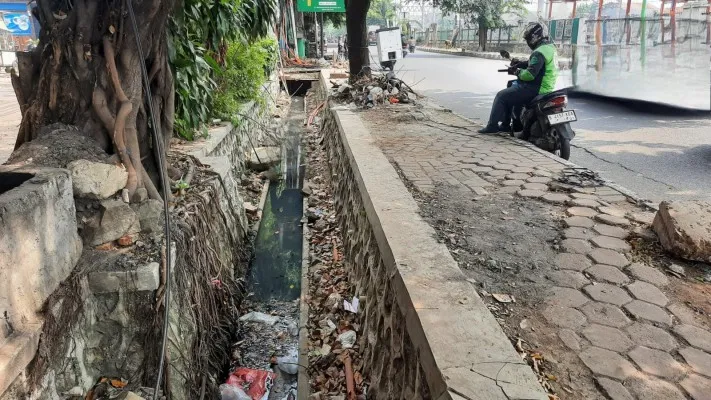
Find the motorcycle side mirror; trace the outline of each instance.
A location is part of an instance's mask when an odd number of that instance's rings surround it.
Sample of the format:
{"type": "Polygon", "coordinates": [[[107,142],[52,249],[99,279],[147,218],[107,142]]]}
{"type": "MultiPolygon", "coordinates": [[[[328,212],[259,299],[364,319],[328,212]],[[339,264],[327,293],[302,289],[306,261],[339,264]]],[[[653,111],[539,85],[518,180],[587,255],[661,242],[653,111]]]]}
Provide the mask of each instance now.
{"type": "Polygon", "coordinates": [[[510,53],[508,51],[504,50],[500,50],[500,52],[499,52],[501,56],[502,57],[506,59],[510,59],[510,53]]]}

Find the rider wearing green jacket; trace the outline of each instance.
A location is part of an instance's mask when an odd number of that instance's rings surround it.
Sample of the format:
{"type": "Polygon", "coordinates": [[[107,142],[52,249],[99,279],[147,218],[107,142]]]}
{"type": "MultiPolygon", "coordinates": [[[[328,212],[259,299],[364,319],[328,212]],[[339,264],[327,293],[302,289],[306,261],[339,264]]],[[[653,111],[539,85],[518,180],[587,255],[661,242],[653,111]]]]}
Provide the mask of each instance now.
{"type": "MultiPolygon", "coordinates": [[[[557,50],[555,46],[549,39],[547,29],[541,23],[530,23],[524,31],[524,38],[529,46],[533,51],[528,61],[513,61],[509,72],[517,76],[517,83],[501,91],[496,96],[492,108],[488,124],[478,132],[482,133],[495,133],[501,131],[506,132],[510,131],[511,111],[520,112],[521,107],[529,102],[538,95],[546,94],[554,91],[558,74],[557,50]]],[[[522,127],[513,127],[518,131],[522,127]]]]}

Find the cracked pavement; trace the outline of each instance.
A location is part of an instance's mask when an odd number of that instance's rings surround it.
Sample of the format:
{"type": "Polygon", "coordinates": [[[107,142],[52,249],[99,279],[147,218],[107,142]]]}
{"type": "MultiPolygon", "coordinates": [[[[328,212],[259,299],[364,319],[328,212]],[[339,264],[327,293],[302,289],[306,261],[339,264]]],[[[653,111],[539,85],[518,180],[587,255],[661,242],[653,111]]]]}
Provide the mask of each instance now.
{"type": "MultiPolygon", "coordinates": [[[[579,120],[573,126],[577,134],[571,156],[571,161],[600,173],[603,177],[623,186],[644,198],[656,202],[667,199],[703,199],[711,195],[708,177],[711,173],[711,114],[671,109],[648,104],[637,104],[591,96],[575,95],[569,99],[570,107],[575,109],[579,120]]],[[[439,104],[479,123],[485,123],[496,92],[504,88],[509,77],[496,71],[504,65],[503,61],[420,52],[409,55],[395,68],[401,78],[414,85],[416,90],[431,98],[439,104]]],[[[562,71],[558,86],[565,87],[571,78],[562,71]]]]}

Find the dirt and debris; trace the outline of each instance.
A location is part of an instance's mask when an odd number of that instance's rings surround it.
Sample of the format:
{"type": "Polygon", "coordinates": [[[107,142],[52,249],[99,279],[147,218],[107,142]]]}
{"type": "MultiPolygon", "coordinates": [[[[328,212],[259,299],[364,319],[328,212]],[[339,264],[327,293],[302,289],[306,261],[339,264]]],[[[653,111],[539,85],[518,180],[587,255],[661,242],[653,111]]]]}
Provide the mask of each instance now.
{"type": "MultiPolygon", "coordinates": [[[[362,350],[359,344],[363,333],[357,321],[359,299],[354,297],[354,286],[350,283],[343,257],[343,235],[336,222],[330,171],[318,119],[307,130],[303,143],[308,150],[308,178],[311,194],[308,198],[309,209],[307,215],[310,233],[309,242],[309,294],[306,300],[309,306],[308,333],[309,374],[311,387],[311,400],[328,400],[338,398],[365,398],[368,384],[363,368],[362,350]]],[[[316,108],[320,103],[311,91],[306,98],[307,112],[316,108]]]]}
{"type": "Polygon", "coordinates": [[[273,374],[273,378],[269,385],[269,399],[278,400],[292,400],[291,394],[296,392],[298,361],[298,337],[299,333],[298,320],[299,301],[285,302],[281,300],[259,301],[248,299],[243,305],[243,310],[249,310],[240,317],[241,324],[237,336],[238,340],[232,347],[231,357],[232,361],[230,370],[237,371],[241,368],[263,371],[269,371],[273,374]]]}
{"type": "Polygon", "coordinates": [[[523,359],[532,367],[542,385],[554,399],[595,399],[598,394],[585,365],[569,353],[541,314],[541,308],[550,284],[550,277],[557,272],[552,262],[557,253],[556,248],[561,241],[558,209],[546,203],[529,201],[508,194],[477,198],[475,202],[471,196],[462,196],[460,192],[446,184],[438,184],[431,194],[419,192],[404,176],[397,165],[395,166],[419,205],[421,214],[437,233],[437,240],[446,245],[468,279],[473,284],[483,300],[523,359]]]}
{"type": "Polygon", "coordinates": [[[417,98],[420,97],[408,84],[397,78],[393,72],[389,71],[390,72],[374,73],[369,77],[363,77],[351,83],[331,81],[332,91],[330,98],[340,103],[352,104],[361,108],[371,108],[377,105],[388,104],[408,104],[416,102],[417,98]]]}
{"type": "Polygon", "coordinates": [[[599,175],[599,174],[589,169],[581,167],[569,167],[563,169],[560,174],[553,179],[565,185],[569,185],[572,187],[601,187],[605,182],[599,175]]]}
{"type": "Polygon", "coordinates": [[[118,160],[108,155],[102,148],[101,144],[75,126],[56,123],[41,128],[38,137],[29,142],[25,143],[12,153],[5,164],[29,164],[57,168],[66,168],[69,163],[76,160],[85,160],[110,164],[118,160]]]}

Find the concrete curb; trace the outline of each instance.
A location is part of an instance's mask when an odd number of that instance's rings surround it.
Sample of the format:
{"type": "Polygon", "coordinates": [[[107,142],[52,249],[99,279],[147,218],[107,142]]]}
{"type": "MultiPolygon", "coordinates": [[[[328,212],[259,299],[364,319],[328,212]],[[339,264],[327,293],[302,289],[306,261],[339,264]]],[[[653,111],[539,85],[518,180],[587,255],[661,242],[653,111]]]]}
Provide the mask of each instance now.
{"type": "MultiPolygon", "coordinates": [[[[419,355],[418,363],[423,372],[432,399],[486,398],[492,400],[502,400],[511,398],[548,399],[532,370],[521,359],[498,323],[471,283],[467,282],[463,273],[445,245],[436,241],[436,231],[419,216],[417,204],[357,114],[335,107],[330,110],[337,123],[343,154],[348,160],[343,161],[354,177],[353,181],[339,184],[342,189],[347,184],[350,191],[361,198],[364,210],[349,210],[354,213],[365,213],[365,218],[357,218],[370,226],[382,261],[386,268],[394,302],[404,316],[405,331],[419,355]],[[502,376],[495,372],[504,370],[502,376]]],[[[378,303],[382,300],[368,298],[368,302],[378,303]]]]}
{"type": "MultiPolygon", "coordinates": [[[[307,365],[309,365],[308,352],[308,330],[309,306],[307,301],[309,293],[310,250],[309,243],[310,231],[305,221],[302,226],[302,255],[301,278],[301,290],[299,306],[299,327],[298,350],[298,362],[297,393],[297,400],[307,400],[310,395],[310,382],[307,365]]],[[[308,197],[304,196],[301,215],[305,215],[308,205],[308,197]]]]}

